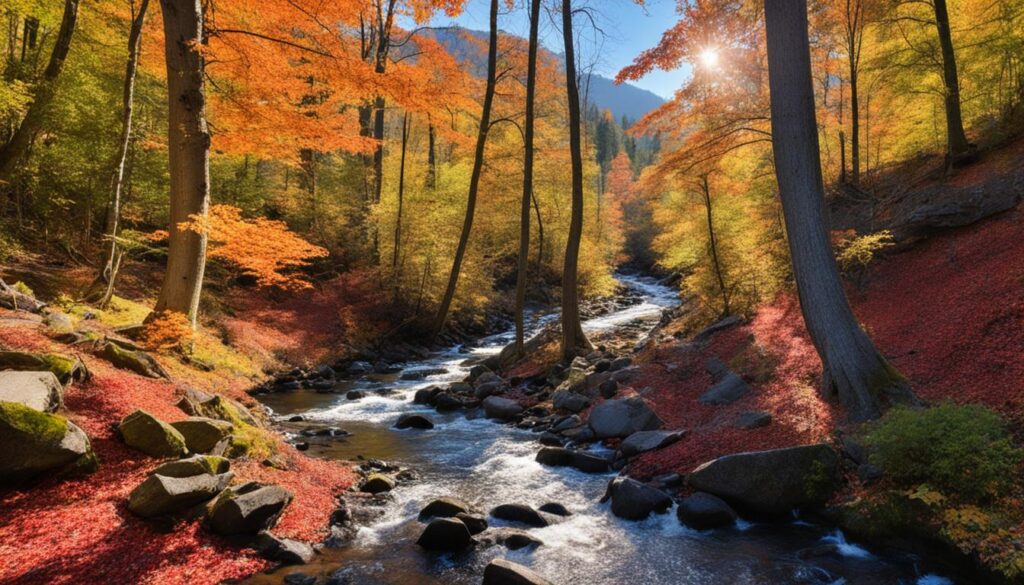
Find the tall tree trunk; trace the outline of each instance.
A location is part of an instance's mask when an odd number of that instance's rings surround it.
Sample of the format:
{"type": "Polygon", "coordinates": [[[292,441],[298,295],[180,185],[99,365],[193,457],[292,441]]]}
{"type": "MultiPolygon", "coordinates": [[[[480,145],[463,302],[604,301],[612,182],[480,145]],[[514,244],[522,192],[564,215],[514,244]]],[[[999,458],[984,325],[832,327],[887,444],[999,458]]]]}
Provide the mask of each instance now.
{"type": "Polygon", "coordinates": [[[399,264],[401,248],[401,240],[402,218],[404,199],[404,193],[406,158],[409,128],[409,115],[407,111],[403,118],[400,161],[399,178],[397,200],[397,209],[394,236],[392,264],[392,277],[394,284],[394,299],[397,303],[399,292],[399,264]]]}
{"type": "Polygon", "coordinates": [[[562,308],[561,313],[562,335],[562,354],[564,359],[572,360],[580,349],[588,350],[592,348],[582,329],[579,310],[578,275],[578,259],[583,227],[583,170],[581,144],[581,122],[580,99],[577,81],[572,23],[572,9],[571,0],[562,0],[562,10],[565,71],[568,100],[572,185],[571,216],[562,276],[562,308]]]}
{"type": "Polygon", "coordinates": [[[851,134],[850,138],[851,160],[851,183],[855,186],[859,185],[860,173],[860,158],[859,97],[858,89],[859,75],[859,65],[861,53],[863,35],[864,19],[862,0],[846,0],[846,36],[849,71],[851,134]]]}
{"type": "Polygon", "coordinates": [[[114,177],[114,186],[107,212],[106,227],[106,236],[109,240],[102,269],[86,298],[97,302],[100,307],[106,307],[113,295],[116,277],[121,260],[121,250],[117,243],[120,215],[125,182],[128,154],[131,141],[134,104],[134,90],[141,44],[141,33],[150,0],[141,0],[137,13],[133,16],[128,39],[128,57],[123,85],[122,128],[114,177]],[[100,286],[105,285],[100,293],[100,286]]]}
{"type": "Polygon", "coordinates": [[[203,13],[201,0],[161,0],[164,27],[168,93],[168,130],[170,193],[170,242],[167,267],[162,287],[154,312],[175,311],[186,314],[194,327],[196,323],[206,259],[207,233],[181,229],[178,225],[190,221],[194,215],[206,219],[209,206],[209,155],[210,139],[205,116],[205,99],[203,45],[203,13]]]}
{"type": "Polygon", "coordinates": [[[490,5],[488,54],[486,87],[476,145],[474,161],[469,188],[465,218],[446,289],[434,321],[432,338],[436,338],[443,329],[455,292],[473,223],[480,177],[482,169],[486,141],[490,127],[490,117],[496,82],[497,41],[498,35],[497,24],[498,0],[491,0],[490,5]]]}
{"type": "Polygon", "coordinates": [[[968,154],[972,149],[966,137],[963,126],[960,102],[959,81],[954,49],[951,37],[950,23],[946,4],[946,0],[934,0],[936,23],[941,50],[943,67],[943,75],[945,90],[945,106],[947,133],[947,153],[951,164],[968,154]]]}
{"type": "Polygon", "coordinates": [[[515,319],[516,329],[515,350],[516,356],[521,357],[524,352],[525,330],[524,318],[527,276],[529,259],[531,198],[533,191],[534,134],[534,106],[536,83],[540,0],[531,0],[530,11],[530,22],[527,77],[525,103],[524,138],[524,171],[520,215],[520,238],[518,256],[515,308],[515,319]]]}
{"type": "Polygon", "coordinates": [[[731,313],[729,294],[727,289],[721,264],[719,257],[717,240],[713,221],[712,200],[711,200],[707,175],[701,176],[701,188],[706,211],[706,217],[709,239],[710,255],[713,263],[713,267],[718,282],[723,303],[723,316],[731,313]]]}
{"type": "Polygon", "coordinates": [[[839,397],[852,420],[861,421],[877,417],[885,406],[892,403],[917,403],[905,379],[881,355],[855,319],[844,292],[827,231],[809,51],[806,0],[765,0],[765,6],[773,148],[775,165],[794,273],[805,323],[824,366],[823,382],[826,391],[839,397]]]}
{"type": "Polygon", "coordinates": [[[377,142],[373,156],[374,203],[380,203],[381,199],[383,180],[383,147],[385,124],[385,101],[383,97],[376,97],[374,104],[374,114],[373,137],[377,142]]]}
{"type": "Polygon", "coordinates": [[[56,92],[58,79],[69,51],[78,16],[79,0],[65,0],[62,21],[49,62],[36,89],[33,101],[24,118],[8,142],[0,148],[0,188],[11,180],[17,165],[26,154],[42,126],[45,115],[56,92]]]}
{"type": "Polygon", "coordinates": [[[536,271],[539,272],[543,263],[545,247],[544,246],[544,230],[543,219],[540,210],[539,203],[536,197],[535,193],[531,193],[531,198],[537,223],[538,231],[538,250],[536,264],[536,271]]]}
{"type": "Polygon", "coordinates": [[[432,122],[428,123],[428,168],[427,172],[426,185],[428,189],[433,190],[436,188],[437,171],[436,150],[436,143],[435,128],[432,122]]]}

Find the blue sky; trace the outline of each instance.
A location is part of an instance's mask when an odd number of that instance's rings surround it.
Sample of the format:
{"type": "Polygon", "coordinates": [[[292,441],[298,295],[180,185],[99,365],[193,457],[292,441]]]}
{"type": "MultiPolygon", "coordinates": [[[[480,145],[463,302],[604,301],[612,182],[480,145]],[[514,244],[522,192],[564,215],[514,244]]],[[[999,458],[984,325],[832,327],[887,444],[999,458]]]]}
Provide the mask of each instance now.
{"type": "MultiPolygon", "coordinates": [[[[597,56],[596,72],[611,78],[642,51],[655,45],[661,39],[661,34],[678,20],[675,10],[676,0],[645,0],[645,6],[641,7],[628,0],[591,0],[590,5],[594,10],[597,24],[604,32],[603,38],[584,43],[578,50],[588,60],[597,56]]],[[[430,24],[437,26],[457,24],[469,29],[487,30],[489,0],[469,0],[462,14],[454,19],[443,16],[435,18],[430,24]]],[[[689,75],[689,67],[683,67],[672,72],[654,71],[634,84],[665,98],[670,97],[689,75]]],[[[502,3],[502,12],[499,16],[499,29],[525,38],[528,33],[528,22],[525,11],[517,9],[507,14],[502,3]]],[[[545,12],[541,21],[541,43],[555,53],[563,53],[561,32],[545,12]]],[[[575,23],[582,24],[581,19],[574,19],[575,23]]]]}

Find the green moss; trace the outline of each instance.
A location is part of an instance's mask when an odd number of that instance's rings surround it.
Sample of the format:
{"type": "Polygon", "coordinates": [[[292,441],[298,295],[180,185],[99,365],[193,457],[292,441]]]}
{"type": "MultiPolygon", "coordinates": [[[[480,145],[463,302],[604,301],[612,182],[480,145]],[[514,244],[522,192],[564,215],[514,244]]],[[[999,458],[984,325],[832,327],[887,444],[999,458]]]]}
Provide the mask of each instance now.
{"type": "Polygon", "coordinates": [[[24,295],[29,296],[34,298],[35,295],[33,290],[27,285],[22,281],[20,280],[11,285],[14,290],[24,295]]]}
{"type": "Polygon", "coordinates": [[[38,437],[39,441],[45,443],[57,443],[61,441],[67,432],[67,420],[62,416],[44,413],[18,403],[0,401],[0,420],[12,428],[29,436],[38,437]]]}
{"type": "Polygon", "coordinates": [[[83,378],[87,377],[83,364],[75,358],[52,353],[40,356],[45,363],[48,370],[54,374],[62,384],[66,384],[74,378],[81,376],[83,378]]]}
{"type": "Polygon", "coordinates": [[[276,452],[276,443],[268,432],[250,423],[251,417],[244,416],[234,404],[220,396],[217,396],[198,405],[198,414],[230,422],[235,426],[228,449],[225,455],[232,458],[247,455],[254,457],[266,457],[276,452]]]}

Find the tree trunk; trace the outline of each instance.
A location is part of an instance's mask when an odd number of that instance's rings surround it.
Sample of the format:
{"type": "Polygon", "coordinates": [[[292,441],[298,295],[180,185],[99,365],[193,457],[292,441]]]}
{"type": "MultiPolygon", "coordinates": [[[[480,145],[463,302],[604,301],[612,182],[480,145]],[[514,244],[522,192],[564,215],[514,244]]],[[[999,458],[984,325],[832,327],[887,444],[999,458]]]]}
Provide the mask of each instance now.
{"type": "Polygon", "coordinates": [[[529,259],[531,199],[533,191],[534,125],[534,104],[536,84],[540,0],[531,0],[527,77],[525,103],[524,138],[524,166],[523,189],[520,212],[520,238],[518,256],[515,308],[516,336],[515,343],[515,355],[520,358],[524,352],[525,331],[524,316],[527,278],[529,259]]]}
{"type": "Polygon", "coordinates": [[[65,0],[62,20],[58,35],[48,64],[36,89],[33,101],[24,118],[7,143],[0,147],[0,186],[10,182],[17,165],[26,154],[42,126],[46,112],[56,92],[58,79],[69,51],[78,16],[79,0],[65,0]]]}
{"type": "Polygon", "coordinates": [[[206,259],[207,233],[180,229],[180,224],[191,221],[194,215],[206,220],[209,204],[209,154],[210,140],[205,113],[204,61],[201,49],[204,43],[202,4],[200,0],[161,0],[164,26],[168,92],[168,134],[170,189],[170,242],[167,267],[161,291],[154,312],[175,311],[186,314],[194,327],[196,323],[206,259]]]}
{"type": "Polygon", "coordinates": [[[535,193],[531,193],[531,198],[537,223],[538,231],[538,249],[536,265],[536,271],[539,272],[543,263],[544,257],[544,232],[543,219],[540,210],[539,203],[536,197],[535,193]]]}
{"type": "Polygon", "coordinates": [[[431,121],[428,125],[428,168],[426,182],[426,187],[433,191],[436,187],[437,172],[436,151],[436,144],[435,127],[431,121]]]}
{"type": "Polygon", "coordinates": [[[885,406],[892,403],[917,403],[905,379],[881,355],[855,319],[844,292],[826,228],[824,197],[810,64],[806,0],[765,0],[765,6],[773,148],[775,165],[794,273],[805,323],[824,366],[823,383],[827,392],[838,396],[852,420],[861,421],[877,417],[885,406]]]}
{"type": "Polygon", "coordinates": [[[859,95],[858,91],[859,73],[859,65],[863,36],[864,18],[862,0],[846,0],[846,36],[849,70],[851,133],[850,139],[851,159],[851,183],[855,186],[859,185],[860,171],[860,139],[859,116],[859,95]]]}
{"type": "Polygon", "coordinates": [[[134,103],[134,90],[141,44],[141,33],[150,0],[142,0],[139,8],[132,21],[128,41],[128,56],[123,87],[122,122],[122,129],[114,178],[114,187],[107,213],[106,226],[106,236],[109,240],[103,266],[86,297],[87,300],[95,300],[100,307],[106,307],[113,295],[117,272],[121,258],[117,239],[129,148],[131,140],[134,103]],[[105,285],[101,294],[100,285],[105,285]]]}
{"type": "Polygon", "coordinates": [[[377,142],[373,156],[374,203],[380,203],[381,199],[383,179],[383,147],[385,123],[384,115],[385,101],[383,97],[376,97],[374,104],[374,114],[373,137],[377,142]]]}
{"type": "Polygon", "coordinates": [[[470,181],[465,218],[445,293],[435,318],[432,335],[435,339],[443,329],[456,289],[462,263],[468,244],[474,218],[476,202],[487,136],[489,131],[491,110],[496,84],[497,39],[498,35],[497,24],[498,0],[491,0],[490,4],[488,56],[486,88],[478,133],[473,167],[470,181]]]}
{"type": "Polygon", "coordinates": [[[708,229],[710,253],[716,277],[719,285],[723,303],[723,316],[727,315],[731,313],[729,295],[725,282],[723,273],[718,253],[718,246],[713,221],[712,201],[710,195],[708,182],[708,178],[705,174],[701,179],[702,194],[706,210],[706,220],[708,229]]]}
{"type": "Polygon", "coordinates": [[[571,0],[562,0],[563,37],[565,56],[565,70],[568,100],[572,185],[572,199],[570,223],[563,269],[561,322],[562,326],[562,355],[564,359],[572,360],[580,349],[588,350],[592,348],[582,329],[579,311],[578,286],[577,277],[579,249],[583,227],[583,172],[581,142],[581,123],[580,100],[577,82],[572,23],[572,11],[571,0]]]}
{"type": "Polygon", "coordinates": [[[392,277],[394,284],[394,301],[397,302],[399,294],[399,264],[401,244],[402,215],[403,209],[406,159],[409,128],[409,115],[407,111],[403,118],[401,149],[397,203],[397,209],[394,236],[392,264],[392,277]]]}
{"type": "Polygon", "coordinates": [[[951,34],[948,12],[945,0],[934,0],[936,22],[941,49],[945,90],[945,108],[947,127],[947,154],[951,164],[970,153],[972,149],[968,142],[964,131],[961,113],[958,74],[951,34]]]}

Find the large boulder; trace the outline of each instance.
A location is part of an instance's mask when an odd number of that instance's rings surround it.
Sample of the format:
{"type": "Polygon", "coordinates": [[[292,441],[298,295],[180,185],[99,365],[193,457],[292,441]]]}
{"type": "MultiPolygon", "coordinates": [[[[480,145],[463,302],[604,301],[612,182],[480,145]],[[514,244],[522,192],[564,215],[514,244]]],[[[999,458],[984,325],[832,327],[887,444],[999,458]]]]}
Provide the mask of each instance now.
{"type": "Polygon", "coordinates": [[[551,524],[548,518],[530,506],[525,504],[504,504],[496,507],[490,511],[490,515],[495,518],[511,522],[516,522],[528,525],[534,527],[545,527],[551,524]]]}
{"type": "Polygon", "coordinates": [[[146,518],[161,516],[183,512],[214,497],[228,486],[233,477],[233,473],[228,472],[217,475],[206,473],[183,477],[171,477],[154,473],[132,491],[129,497],[128,507],[133,513],[146,518]]]}
{"type": "Polygon", "coordinates": [[[503,420],[509,420],[517,416],[523,412],[524,408],[517,401],[496,396],[490,396],[483,401],[483,408],[487,417],[503,420]]]}
{"type": "Polygon", "coordinates": [[[66,385],[73,381],[83,381],[89,378],[89,373],[83,362],[72,356],[53,353],[35,353],[15,351],[0,351],[0,370],[29,371],[49,371],[55,375],[62,385],[66,385]]]}
{"type": "Polygon", "coordinates": [[[388,492],[395,488],[396,484],[395,480],[383,474],[375,473],[368,476],[360,487],[360,491],[372,494],[376,494],[388,492]]]}
{"type": "Polygon", "coordinates": [[[482,585],[553,585],[553,583],[526,567],[503,559],[494,559],[485,568],[482,585]]]}
{"type": "Polygon", "coordinates": [[[634,479],[625,477],[619,477],[612,481],[609,487],[609,492],[611,500],[611,509],[614,515],[631,520],[643,520],[653,513],[665,513],[672,505],[672,499],[666,493],[661,490],[642,483],[634,479]]]}
{"type": "Polygon", "coordinates": [[[230,468],[230,461],[223,457],[208,455],[194,455],[188,458],[168,461],[158,466],[152,473],[168,477],[180,478],[203,474],[219,475],[227,472],[230,468]]]}
{"type": "Polygon", "coordinates": [[[207,516],[208,524],[213,531],[223,535],[246,534],[256,534],[263,530],[271,528],[286,506],[291,502],[293,495],[285,489],[275,485],[268,485],[255,482],[250,482],[240,486],[224,490],[209,506],[207,516]]]}
{"type": "Polygon", "coordinates": [[[725,405],[733,403],[751,392],[751,387],[738,375],[730,371],[724,375],[722,379],[699,397],[698,401],[703,404],[714,405],[725,405]]]}
{"type": "Polygon", "coordinates": [[[659,429],[663,424],[661,420],[641,397],[631,397],[629,398],[608,400],[594,407],[589,414],[588,424],[598,438],[627,437],[635,432],[659,429]]]}
{"type": "Polygon", "coordinates": [[[555,408],[560,410],[564,410],[575,414],[580,412],[588,406],[590,402],[589,398],[581,394],[567,390],[558,390],[552,396],[552,403],[555,408]]]}
{"type": "Polygon", "coordinates": [[[587,473],[603,473],[609,471],[610,464],[608,460],[602,457],[582,451],[568,449],[560,447],[544,447],[537,453],[536,461],[544,465],[559,467],[572,467],[587,473]]]}
{"type": "Polygon", "coordinates": [[[734,505],[756,512],[774,515],[787,514],[791,509],[823,504],[829,498],[836,486],[839,457],[826,443],[765,451],[741,453],[725,456],[703,464],[687,476],[688,483],[694,488],[720,497],[734,505]]]}
{"type": "Polygon", "coordinates": [[[181,433],[170,425],[158,419],[144,410],[136,410],[124,418],[118,426],[118,430],[125,443],[129,446],[152,456],[159,457],[178,457],[188,453],[185,440],[181,433]]]}
{"type": "Polygon", "coordinates": [[[221,441],[234,431],[234,426],[231,422],[204,417],[190,417],[184,420],[170,423],[183,437],[189,451],[196,453],[208,453],[221,441]]]}
{"type": "Polygon", "coordinates": [[[657,430],[655,431],[639,431],[628,436],[621,444],[619,449],[624,456],[633,456],[648,451],[662,448],[674,443],[685,436],[685,431],[675,431],[657,430]]]}
{"type": "Polygon", "coordinates": [[[467,548],[472,542],[472,536],[466,524],[456,519],[448,518],[436,518],[429,523],[417,540],[417,544],[428,550],[443,551],[458,551],[467,548]]]}
{"type": "Polygon", "coordinates": [[[103,347],[99,355],[112,363],[115,367],[128,370],[143,376],[151,378],[169,378],[168,374],[154,358],[144,351],[128,349],[109,341],[103,347]]]}
{"type": "Polygon", "coordinates": [[[684,524],[698,530],[704,530],[733,525],[737,518],[736,512],[722,499],[705,492],[697,492],[680,501],[677,510],[677,517],[684,524]]]}
{"type": "Polygon", "coordinates": [[[31,479],[43,474],[53,475],[57,473],[86,472],[94,470],[98,464],[89,440],[83,430],[60,416],[42,412],[19,403],[0,401],[0,484],[14,484],[31,479]]]}
{"type": "Polygon", "coordinates": [[[419,515],[420,519],[424,519],[434,517],[454,517],[461,513],[468,513],[470,509],[469,505],[465,502],[456,498],[448,497],[441,497],[430,502],[421,510],[419,515]]]}
{"type": "Polygon", "coordinates": [[[63,388],[59,381],[54,374],[48,371],[1,371],[0,376],[0,401],[14,402],[42,412],[53,412],[59,409],[63,404],[63,388]]]}
{"type": "Polygon", "coordinates": [[[394,425],[396,429],[421,429],[425,430],[434,428],[433,422],[428,418],[422,415],[416,414],[402,414],[394,425]]]}

